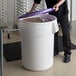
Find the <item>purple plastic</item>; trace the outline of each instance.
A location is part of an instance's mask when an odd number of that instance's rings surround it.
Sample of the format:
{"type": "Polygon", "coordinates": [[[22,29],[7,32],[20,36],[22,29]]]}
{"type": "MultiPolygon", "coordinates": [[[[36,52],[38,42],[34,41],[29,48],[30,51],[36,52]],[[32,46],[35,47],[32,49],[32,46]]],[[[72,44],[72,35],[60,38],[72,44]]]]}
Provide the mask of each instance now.
{"type": "Polygon", "coordinates": [[[50,13],[48,12],[52,12],[56,11],[52,8],[47,9],[38,11],[32,12],[27,13],[20,16],[19,19],[22,18],[24,18],[37,15],[41,14],[50,13]]]}

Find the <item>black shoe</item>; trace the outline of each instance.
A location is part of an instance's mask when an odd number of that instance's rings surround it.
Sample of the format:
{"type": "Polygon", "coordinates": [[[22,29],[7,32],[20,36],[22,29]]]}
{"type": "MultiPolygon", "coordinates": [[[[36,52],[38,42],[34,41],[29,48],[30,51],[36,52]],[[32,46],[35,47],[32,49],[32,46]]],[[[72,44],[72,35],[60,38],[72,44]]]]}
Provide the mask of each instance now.
{"type": "Polygon", "coordinates": [[[54,52],[54,56],[58,55],[60,53],[58,52],[54,52]]]}
{"type": "Polygon", "coordinates": [[[70,55],[66,54],[68,55],[65,55],[63,62],[66,63],[70,62],[70,55]]]}

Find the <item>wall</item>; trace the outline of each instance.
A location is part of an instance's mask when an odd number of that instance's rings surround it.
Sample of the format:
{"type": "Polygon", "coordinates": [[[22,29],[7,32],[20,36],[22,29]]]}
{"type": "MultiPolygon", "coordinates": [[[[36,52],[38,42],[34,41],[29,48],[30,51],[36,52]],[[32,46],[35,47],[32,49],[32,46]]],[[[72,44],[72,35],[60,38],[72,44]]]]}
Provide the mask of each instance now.
{"type": "MultiPolygon", "coordinates": [[[[72,20],[75,21],[76,19],[76,9],[75,11],[76,7],[75,9],[76,1],[76,0],[72,0],[72,20]]],[[[69,11],[70,13],[70,8],[71,4],[70,6],[71,2],[70,4],[71,0],[68,0],[68,5],[69,11]]],[[[70,14],[69,15],[70,17],[70,14]]]]}
{"type": "Polygon", "coordinates": [[[72,20],[76,20],[76,0],[72,0],[72,20]]]}

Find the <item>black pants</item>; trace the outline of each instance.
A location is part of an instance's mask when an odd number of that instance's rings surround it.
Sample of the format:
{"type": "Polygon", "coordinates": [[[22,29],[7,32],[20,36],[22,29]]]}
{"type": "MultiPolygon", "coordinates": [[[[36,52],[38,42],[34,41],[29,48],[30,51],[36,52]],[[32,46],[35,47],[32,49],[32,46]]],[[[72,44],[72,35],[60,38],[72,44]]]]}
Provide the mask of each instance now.
{"type": "MultiPolygon", "coordinates": [[[[71,48],[71,41],[70,36],[69,27],[68,14],[65,15],[61,17],[57,18],[59,23],[60,23],[60,26],[62,30],[62,41],[63,45],[64,55],[69,54],[71,54],[71,50],[70,52],[71,48]]],[[[55,43],[54,46],[54,53],[57,52],[59,52],[58,47],[58,33],[59,32],[55,33],[54,42],[55,43]]]]}

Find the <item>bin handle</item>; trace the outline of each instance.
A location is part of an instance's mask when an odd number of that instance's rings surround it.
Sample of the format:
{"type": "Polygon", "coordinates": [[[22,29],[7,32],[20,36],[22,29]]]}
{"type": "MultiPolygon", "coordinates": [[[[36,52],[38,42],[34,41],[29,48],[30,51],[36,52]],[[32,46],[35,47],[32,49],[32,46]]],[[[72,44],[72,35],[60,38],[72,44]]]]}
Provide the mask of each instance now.
{"type": "Polygon", "coordinates": [[[56,10],[54,8],[51,8],[42,10],[39,11],[31,12],[24,14],[20,16],[19,15],[19,19],[28,17],[35,16],[41,14],[49,13],[50,12],[54,12],[56,10]]]}
{"type": "Polygon", "coordinates": [[[53,34],[59,31],[59,27],[57,21],[57,20],[56,18],[53,22],[52,20],[52,32],[53,34]]]}

